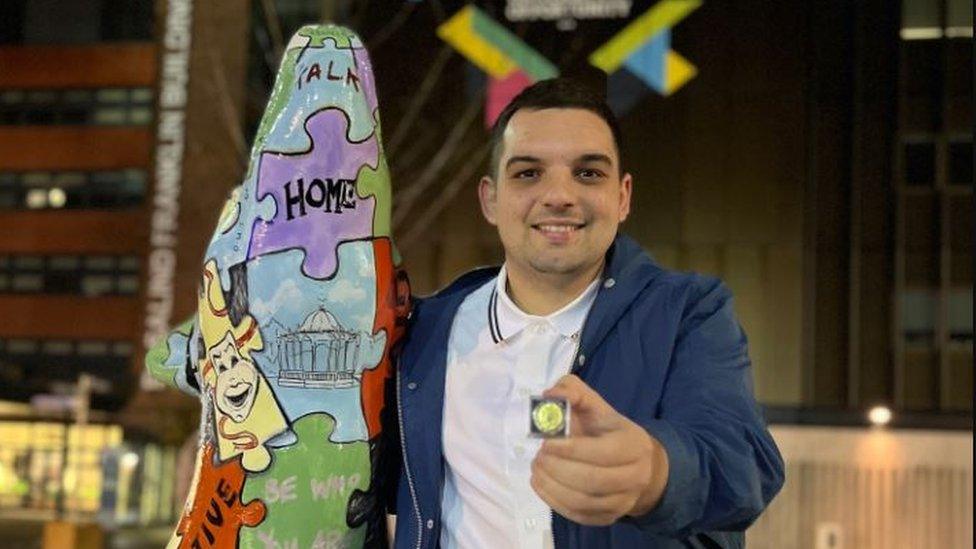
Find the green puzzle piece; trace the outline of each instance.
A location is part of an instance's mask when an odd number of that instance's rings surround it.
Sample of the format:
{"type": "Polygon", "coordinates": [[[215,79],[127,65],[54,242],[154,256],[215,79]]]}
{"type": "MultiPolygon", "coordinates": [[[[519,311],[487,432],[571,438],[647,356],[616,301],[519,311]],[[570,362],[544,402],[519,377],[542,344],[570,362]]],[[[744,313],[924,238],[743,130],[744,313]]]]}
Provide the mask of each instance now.
{"type": "Polygon", "coordinates": [[[257,527],[241,529],[239,546],[243,549],[262,549],[268,546],[324,549],[328,547],[362,547],[366,535],[365,525],[352,529],[347,526],[345,520],[349,498],[354,489],[366,490],[370,484],[369,449],[366,441],[340,444],[328,442],[335,427],[335,420],[327,414],[311,414],[296,421],[293,426],[298,442],[291,446],[274,450],[272,464],[267,471],[247,477],[241,501],[261,500],[267,508],[266,518],[257,527]]]}
{"type": "Polygon", "coordinates": [[[339,49],[347,49],[352,48],[351,40],[352,36],[349,30],[333,25],[305,26],[297,31],[298,35],[309,38],[309,47],[324,47],[324,43],[326,39],[331,38],[339,49]]]}

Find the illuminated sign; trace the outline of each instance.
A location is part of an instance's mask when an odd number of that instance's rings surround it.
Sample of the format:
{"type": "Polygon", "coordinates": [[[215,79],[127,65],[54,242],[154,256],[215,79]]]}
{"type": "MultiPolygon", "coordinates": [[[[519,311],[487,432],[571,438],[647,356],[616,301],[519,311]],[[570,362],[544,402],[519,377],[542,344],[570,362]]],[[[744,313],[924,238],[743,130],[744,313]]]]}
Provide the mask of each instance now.
{"type": "MultiPolygon", "coordinates": [[[[155,156],[155,182],[153,192],[150,237],[150,252],[148,258],[143,346],[148,349],[167,334],[172,323],[173,293],[173,280],[175,271],[180,191],[185,147],[185,112],[187,100],[192,24],[192,0],[168,0],[163,39],[163,50],[161,61],[158,120],[155,156]]],[[[143,389],[158,389],[163,386],[151,378],[147,371],[143,371],[140,384],[143,389]]]]}

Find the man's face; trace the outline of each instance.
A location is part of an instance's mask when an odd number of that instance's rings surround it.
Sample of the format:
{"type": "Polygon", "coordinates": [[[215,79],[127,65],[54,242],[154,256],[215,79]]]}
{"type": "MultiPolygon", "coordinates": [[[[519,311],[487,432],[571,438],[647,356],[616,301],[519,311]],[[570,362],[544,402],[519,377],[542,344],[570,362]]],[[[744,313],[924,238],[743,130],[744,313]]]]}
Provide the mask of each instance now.
{"type": "Polygon", "coordinates": [[[257,372],[254,365],[240,354],[232,335],[228,332],[223,340],[210,350],[210,358],[216,373],[215,401],[219,410],[237,422],[241,422],[250,414],[257,388],[257,372]]]}
{"type": "Polygon", "coordinates": [[[619,159],[611,130],[604,120],[590,111],[572,108],[555,108],[538,110],[519,110],[511,117],[503,136],[495,182],[485,176],[479,184],[479,196],[485,218],[498,229],[510,270],[517,269],[527,275],[534,274],[572,276],[587,273],[602,262],[620,223],[626,219],[630,208],[631,178],[629,174],[619,175],[619,159]]]}

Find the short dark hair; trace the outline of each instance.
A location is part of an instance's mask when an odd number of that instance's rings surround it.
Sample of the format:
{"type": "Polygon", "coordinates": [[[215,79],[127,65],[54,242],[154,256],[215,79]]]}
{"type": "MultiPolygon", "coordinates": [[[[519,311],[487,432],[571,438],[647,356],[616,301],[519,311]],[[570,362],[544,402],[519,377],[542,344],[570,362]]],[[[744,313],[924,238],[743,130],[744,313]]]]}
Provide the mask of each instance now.
{"type": "MultiPolygon", "coordinates": [[[[611,131],[618,156],[618,163],[623,164],[619,161],[620,155],[621,134],[617,118],[607,104],[602,95],[579,80],[565,77],[553,78],[555,79],[542,80],[526,88],[511,101],[500,113],[491,130],[491,171],[497,179],[503,135],[512,116],[521,109],[539,110],[551,108],[573,108],[586,110],[595,114],[605,121],[611,131]]],[[[621,175],[624,171],[621,164],[618,168],[621,175]]]]}

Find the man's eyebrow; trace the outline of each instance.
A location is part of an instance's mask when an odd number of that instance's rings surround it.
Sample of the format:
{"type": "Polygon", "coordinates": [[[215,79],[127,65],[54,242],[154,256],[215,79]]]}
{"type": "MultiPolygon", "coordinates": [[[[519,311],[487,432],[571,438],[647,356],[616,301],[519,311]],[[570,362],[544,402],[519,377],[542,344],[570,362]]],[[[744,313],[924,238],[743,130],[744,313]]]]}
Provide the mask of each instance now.
{"type": "Polygon", "coordinates": [[[514,156],[509,158],[505,165],[506,169],[514,163],[520,162],[537,163],[542,161],[539,158],[531,156],[524,155],[520,156],[514,156]]]}
{"type": "Polygon", "coordinates": [[[577,161],[582,163],[591,162],[602,162],[610,166],[614,165],[612,161],[608,155],[600,153],[588,153],[578,157],[577,161]]]}

